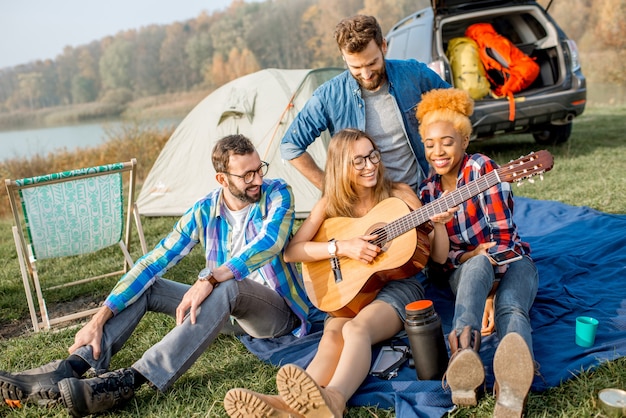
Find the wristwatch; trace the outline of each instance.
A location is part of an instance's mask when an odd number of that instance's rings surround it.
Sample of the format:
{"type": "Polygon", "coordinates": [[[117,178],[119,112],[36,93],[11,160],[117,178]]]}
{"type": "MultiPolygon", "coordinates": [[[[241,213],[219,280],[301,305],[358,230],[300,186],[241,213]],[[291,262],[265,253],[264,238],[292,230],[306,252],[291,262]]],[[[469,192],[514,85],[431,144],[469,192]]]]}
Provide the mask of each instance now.
{"type": "Polygon", "coordinates": [[[206,267],[199,272],[198,277],[198,281],[208,281],[213,287],[217,287],[219,283],[219,282],[213,275],[213,270],[208,267],[206,267]]]}
{"type": "Polygon", "coordinates": [[[329,240],[328,245],[328,251],[331,257],[336,257],[337,246],[336,245],[336,241],[333,237],[333,239],[329,240]]]}

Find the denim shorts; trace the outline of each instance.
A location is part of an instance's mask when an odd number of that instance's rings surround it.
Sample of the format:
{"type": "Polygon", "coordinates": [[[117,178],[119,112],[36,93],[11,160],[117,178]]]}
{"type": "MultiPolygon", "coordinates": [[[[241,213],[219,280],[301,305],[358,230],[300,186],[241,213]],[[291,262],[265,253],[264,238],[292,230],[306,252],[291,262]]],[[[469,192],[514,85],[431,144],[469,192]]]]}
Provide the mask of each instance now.
{"type": "Polygon", "coordinates": [[[413,276],[409,278],[398,280],[394,280],[387,282],[378,294],[375,299],[381,301],[386,302],[394,308],[403,322],[405,322],[406,316],[405,306],[410,303],[415,301],[425,299],[425,294],[424,289],[417,276],[413,276]]]}

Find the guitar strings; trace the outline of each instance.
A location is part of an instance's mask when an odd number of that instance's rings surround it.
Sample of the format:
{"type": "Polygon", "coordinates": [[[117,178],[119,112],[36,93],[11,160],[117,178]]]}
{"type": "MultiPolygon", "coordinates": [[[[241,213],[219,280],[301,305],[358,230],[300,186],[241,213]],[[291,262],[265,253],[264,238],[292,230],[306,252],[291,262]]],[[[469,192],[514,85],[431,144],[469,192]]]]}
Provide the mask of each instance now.
{"type": "Polygon", "coordinates": [[[520,167],[515,171],[514,164],[490,172],[473,181],[462,186],[451,193],[445,196],[419,208],[407,214],[377,230],[371,232],[371,234],[377,234],[377,238],[370,241],[380,248],[384,247],[386,243],[407,232],[412,229],[425,223],[435,214],[444,212],[478,194],[503,181],[499,178],[512,169],[512,173],[508,173],[511,178],[510,182],[516,182],[519,184],[524,178],[537,174],[541,175],[546,171],[533,162],[536,158],[535,153],[530,153],[526,160],[519,162],[520,167]],[[523,166],[533,163],[530,168],[523,166]]]}

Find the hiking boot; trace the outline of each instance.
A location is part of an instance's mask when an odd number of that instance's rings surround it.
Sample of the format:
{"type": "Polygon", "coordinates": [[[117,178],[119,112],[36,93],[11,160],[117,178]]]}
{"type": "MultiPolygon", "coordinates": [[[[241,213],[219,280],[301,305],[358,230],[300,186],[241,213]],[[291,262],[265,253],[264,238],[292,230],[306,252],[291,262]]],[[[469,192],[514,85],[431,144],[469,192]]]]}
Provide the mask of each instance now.
{"type": "Polygon", "coordinates": [[[346,407],[346,399],[340,392],[331,388],[321,388],[305,370],[293,364],[288,364],[279,369],[276,379],[279,394],[284,401],[294,410],[308,418],[342,418],[346,407]]]}
{"type": "Polygon", "coordinates": [[[304,418],[304,416],[291,409],[281,397],[276,395],[265,395],[245,389],[236,388],[228,391],[224,399],[224,407],[226,411],[231,418],[304,418]]]}
{"type": "Polygon", "coordinates": [[[59,389],[61,394],[61,398],[65,405],[68,411],[72,416],[79,417],[104,411],[120,405],[133,397],[135,389],[135,371],[128,368],[106,373],[96,377],[88,379],[79,379],[73,378],[65,379],[59,382],[59,389]]]}
{"type": "Polygon", "coordinates": [[[11,373],[0,371],[0,394],[6,403],[12,407],[20,407],[25,403],[36,403],[42,406],[46,406],[57,402],[60,396],[58,382],[63,379],[73,377],[79,377],[66,360],[56,360],[40,367],[17,373],[11,373]]]}
{"type": "Polygon", "coordinates": [[[496,402],[494,410],[494,418],[521,418],[527,396],[534,378],[535,366],[531,353],[524,339],[518,333],[509,333],[500,342],[494,355],[493,366],[495,381],[496,402]]]}
{"type": "Polygon", "coordinates": [[[480,333],[476,330],[472,330],[470,326],[465,326],[458,338],[454,329],[449,335],[448,338],[450,344],[451,356],[444,378],[452,393],[452,402],[458,406],[473,406],[477,405],[477,399],[476,390],[484,382],[485,376],[483,364],[478,354],[480,347],[480,333]]]}

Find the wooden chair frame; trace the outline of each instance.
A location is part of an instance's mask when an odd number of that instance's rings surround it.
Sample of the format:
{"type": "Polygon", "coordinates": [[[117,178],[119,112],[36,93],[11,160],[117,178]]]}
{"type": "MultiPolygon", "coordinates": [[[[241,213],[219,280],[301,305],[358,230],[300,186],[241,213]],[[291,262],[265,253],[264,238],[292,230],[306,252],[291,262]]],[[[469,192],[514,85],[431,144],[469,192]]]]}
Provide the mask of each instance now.
{"type": "MultiPolygon", "coordinates": [[[[134,219],[141,248],[143,254],[148,253],[142,225],[135,200],[136,161],[133,157],[130,161],[86,168],[16,180],[5,179],[5,183],[15,223],[12,229],[29,310],[34,331],[38,332],[42,329],[49,329],[55,325],[89,316],[96,312],[99,308],[79,310],[69,314],[53,318],[49,315],[44,296],[44,292],[67,286],[71,286],[125,273],[135,264],[130,254],[132,218],[134,219]],[[119,232],[121,237],[118,242],[124,257],[124,262],[121,269],[108,273],[67,282],[59,285],[42,288],[37,267],[37,252],[32,239],[33,231],[39,236],[49,234],[48,229],[31,231],[24,194],[26,189],[65,183],[60,186],[69,186],[68,182],[89,181],[85,179],[99,176],[120,176],[119,179],[110,178],[115,182],[119,182],[120,188],[119,197],[122,213],[114,216],[122,216],[123,230],[119,232]],[[32,287],[34,287],[39,307],[39,319],[35,306],[32,287]],[[127,177],[128,194],[125,198],[123,190],[124,177],[127,177]]],[[[50,217],[49,224],[56,226],[52,230],[61,229],[54,217],[50,217]]],[[[76,212],[73,220],[81,221],[81,213],[76,212]]],[[[58,258],[64,255],[59,256],[47,254],[44,258],[58,258]]],[[[60,197],[60,207],[64,203],[60,197]]],[[[106,246],[115,245],[114,241],[106,246]]]]}

